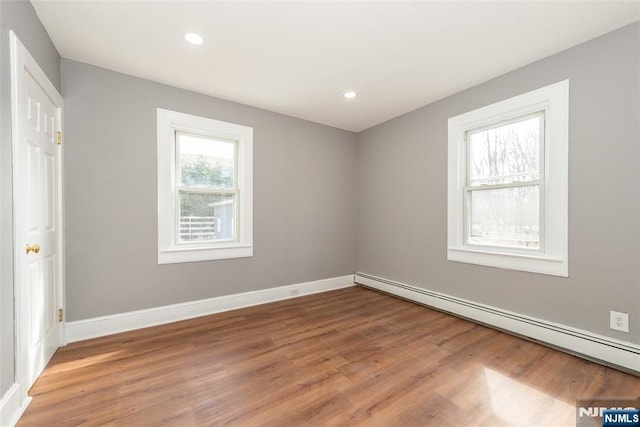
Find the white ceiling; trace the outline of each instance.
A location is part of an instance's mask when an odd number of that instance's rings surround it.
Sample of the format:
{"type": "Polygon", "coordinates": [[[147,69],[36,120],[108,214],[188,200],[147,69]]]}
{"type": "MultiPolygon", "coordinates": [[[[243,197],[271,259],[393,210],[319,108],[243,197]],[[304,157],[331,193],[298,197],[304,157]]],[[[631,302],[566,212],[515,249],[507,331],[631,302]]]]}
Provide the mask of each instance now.
{"type": "Polygon", "coordinates": [[[359,131],[640,19],[640,1],[411,1],[304,2],[186,1],[46,1],[32,1],[37,13],[62,57],[234,101],[353,131],[359,131]],[[182,37],[188,31],[198,32],[207,40],[203,46],[190,46],[182,37]],[[347,101],[341,96],[345,90],[356,90],[360,96],[347,101]]]}

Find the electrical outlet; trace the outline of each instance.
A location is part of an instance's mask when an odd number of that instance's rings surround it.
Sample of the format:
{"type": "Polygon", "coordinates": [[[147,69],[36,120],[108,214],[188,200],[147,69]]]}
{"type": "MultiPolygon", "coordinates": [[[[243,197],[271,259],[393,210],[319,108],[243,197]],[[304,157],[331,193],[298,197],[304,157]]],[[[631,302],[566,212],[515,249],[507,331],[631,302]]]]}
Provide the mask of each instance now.
{"type": "Polygon", "coordinates": [[[629,331],[629,314],[627,313],[618,312],[614,311],[610,311],[610,329],[616,330],[628,333],[629,331]]]}

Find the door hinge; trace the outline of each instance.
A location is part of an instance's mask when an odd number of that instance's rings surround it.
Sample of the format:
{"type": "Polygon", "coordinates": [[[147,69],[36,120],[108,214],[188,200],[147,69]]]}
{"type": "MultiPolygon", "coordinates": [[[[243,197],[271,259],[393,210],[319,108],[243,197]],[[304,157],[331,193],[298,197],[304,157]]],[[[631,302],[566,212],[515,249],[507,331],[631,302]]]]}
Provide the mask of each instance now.
{"type": "Polygon", "coordinates": [[[57,145],[61,145],[62,140],[62,136],[61,132],[56,132],[56,143],[57,145]]]}
{"type": "Polygon", "coordinates": [[[62,322],[63,320],[63,309],[59,309],[58,312],[58,322],[62,322]]]}

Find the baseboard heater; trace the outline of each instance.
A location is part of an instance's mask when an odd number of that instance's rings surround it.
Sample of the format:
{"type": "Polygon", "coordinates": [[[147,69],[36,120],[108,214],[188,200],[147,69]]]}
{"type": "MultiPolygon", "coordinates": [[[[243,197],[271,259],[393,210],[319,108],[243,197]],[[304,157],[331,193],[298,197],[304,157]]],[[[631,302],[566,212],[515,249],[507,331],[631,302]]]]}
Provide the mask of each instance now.
{"type": "Polygon", "coordinates": [[[476,322],[544,344],[579,357],[603,364],[640,376],[640,346],[633,343],[622,341],[563,325],[463,299],[375,276],[359,272],[355,276],[355,282],[360,285],[374,289],[476,322]]]}

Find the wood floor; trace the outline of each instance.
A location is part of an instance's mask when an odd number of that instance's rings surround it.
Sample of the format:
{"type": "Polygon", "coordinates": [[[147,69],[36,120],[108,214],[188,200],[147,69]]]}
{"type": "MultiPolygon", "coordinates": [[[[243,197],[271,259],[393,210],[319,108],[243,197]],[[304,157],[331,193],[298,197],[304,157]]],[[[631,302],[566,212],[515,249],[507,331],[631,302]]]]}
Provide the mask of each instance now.
{"type": "Polygon", "coordinates": [[[226,425],[253,426],[271,425],[294,426],[300,425],[437,426],[575,425],[576,398],[619,397],[640,397],[640,378],[576,358],[534,343],[363,288],[354,287],[71,344],[59,350],[31,390],[33,400],[18,426],[133,425],[159,426],[226,425]]]}

